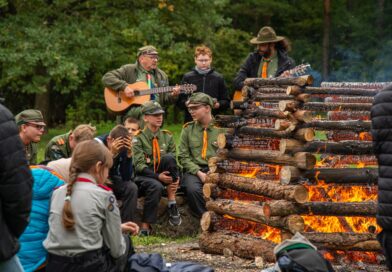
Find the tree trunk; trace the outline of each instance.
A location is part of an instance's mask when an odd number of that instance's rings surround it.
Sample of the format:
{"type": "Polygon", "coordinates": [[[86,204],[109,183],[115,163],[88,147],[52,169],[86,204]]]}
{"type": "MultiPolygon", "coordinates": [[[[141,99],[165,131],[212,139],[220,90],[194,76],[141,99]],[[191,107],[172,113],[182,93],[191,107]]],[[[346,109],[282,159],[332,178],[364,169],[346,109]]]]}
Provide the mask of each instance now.
{"type": "Polygon", "coordinates": [[[392,84],[392,82],[322,82],[321,84],[321,88],[343,88],[362,89],[376,89],[380,90],[391,84],[392,84]]]}
{"type": "Polygon", "coordinates": [[[333,121],[353,120],[360,120],[365,121],[370,120],[370,112],[368,111],[329,111],[327,114],[327,119],[333,121]]]}
{"type": "Polygon", "coordinates": [[[220,133],[217,138],[217,143],[218,147],[222,149],[227,148],[227,149],[238,148],[249,148],[269,150],[279,150],[279,145],[280,139],[274,138],[262,138],[245,136],[241,137],[220,133]]]}
{"type": "Polygon", "coordinates": [[[312,214],[312,215],[335,216],[369,216],[373,217],[376,215],[377,207],[377,202],[317,202],[295,203],[284,200],[275,200],[264,203],[263,208],[263,213],[266,218],[277,216],[283,217],[294,214],[305,215],[312,214]]]}
{"type": "Polygon", "coordinates": [[[308,199],[308,191],[304,186],[300,185],[280,185],[273,181],[254,178],[248,178],[239,176],[232,174],[219,174],[216,173],[212,174],[208,174],[205,183],[213,183],[217,185],[222,188],[227,188],[247,193],[265,196],[274,199],[284,199],[301,203],[305,203],[308,199]]]}
{"type": "Polygon", "coordinates": [[[47,125],[51,125],[52,123],[52,121],[50,111],[50,94],[48,89],[46,92],[42,93],[36,93],[35,95],[35,99],[34,108],[40,110],[42,113],[45,121],[47,125]]]}
{"type": "Polygon", "coordinates": [[[370,97],[354,96],[335,96],[331,97],[326,97],[324,100],[324,102],[343,103],[373,103],[374,99],[374,97],[370,97]]]}
{"type": "Polygon", "coordinates": [[[273,249],[276,244],[264,239],[254,237],[234,232],[224,231],[219,231],[217,232],[204,232],[200,235],[199,242],[200,249],[205,253],[214,254],[219,254],[223,255],[224,250],[228,250],[236,256],[244,258],[252,259],[256,257],[261,257],[266,262],[275,262],[275,257],[273,253],[273,249]]]}
{"type": "Polygon", "coordinates": [[[303,152],[299,152],[292,156],[282,154],[278,151],[265,150],[243,149],[239,149],[234,149],[229,150],[225,149],[218,149],[217,156],[225,159],[229,158],[237,160],[254,161],[269,163],[273,163],[281,165],[288,165],[295,166],[301,169],[313,169],[316,163],[316,157],[309,153],[303,152]]]}
{"type": "Polygon", "coordinates": [[[278,78],[249,78],[245,79],[244,84],[244,85],[249,86],[253,86],[251,87],[258,88],[266,85],[273,86],[283,86],[296,85],[300,86],[311,85],[313,82],[313,78],[309,75],[306,75],[298,77],[278,78]]]}
{"type": "Polygon", "coordinates": [[[314,135],[314,130],[310,128],[299,129],[295,131],[278,131],[274,129],[270,128],[260,128],[254,127],[245,126],[241,127],[236,130],[227,130],[228,134],[232,134],[233,135],[235,131],[238,135],[251,135],[260,137],[277,138],[294,138],[303,141],[311,141],[314,139],[315,133],[314,135]]]}
{"type": "Polygon", "coordinates": [[[349,184],[366,185],[370,185],[377,184],[378,180],[378,168],[318,168],[310,170],[302,171],[297,168],[290,166],[283,166],[280,172],[280,180],[281,184],[294,184],[302,180],[307,180],[311,182],[316,183],[321,180],[328,184],[349,184]]]}
{"type": "Polygon", "coordinates": [[[352,155],[358,155],[373,154],[372,142],[366,141],[351,141],[331,142],[319,141],[309,142],[305,144],[299,141],[291,139],[281,139],[279,147],[281,154],[288,154],[300,152],[321,153],[335,154],[352,155]]]}
{"type": "Polygon", "coordinates": [[[323,80],[327,80],[329,76],[329,58],[330,38],[331,18],[331,1],[329,0],[324,0],[323,19],[323,26],[324,24],[323,31],[323,46],[322,44],[323,52],[323,80]]]}
{"type": "Polygon", "coordinates": [[[307,102],[309,103],[304,103],[302,109],[306,110],[319,111],[331,111],[335,110],[337,111],[342,110],[363,111],[370,111],[372,104],[370,103],[336,103],[316,102],[307,102]]]}

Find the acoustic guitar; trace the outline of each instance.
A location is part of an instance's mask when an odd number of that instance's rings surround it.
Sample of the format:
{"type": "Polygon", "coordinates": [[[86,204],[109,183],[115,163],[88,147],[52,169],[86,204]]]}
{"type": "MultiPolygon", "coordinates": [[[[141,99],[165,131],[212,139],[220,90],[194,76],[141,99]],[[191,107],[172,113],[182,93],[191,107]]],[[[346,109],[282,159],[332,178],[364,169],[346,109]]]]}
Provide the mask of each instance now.
{"type": "MultiPolygon", "coordinates": [[[[104,88],[104,96],[106,105],[109,110],[114,113],[120,114],[127,110],[130,106],[135,105],[140,105],[150,100],[151,100],[151,94],[158,94],[163,93],[172,92],[175,86],[160,87],[149,89],[147,83],[141,81],[127,85],[134,90],[135,96],[131,98],[127,97],[123,91],[118,92],[109,88],[104,88]]],[[[185,84],[183,85],[179,85],[181,93],[191,93],[197,90],[197,86],[193,84],[185,84]]]]}

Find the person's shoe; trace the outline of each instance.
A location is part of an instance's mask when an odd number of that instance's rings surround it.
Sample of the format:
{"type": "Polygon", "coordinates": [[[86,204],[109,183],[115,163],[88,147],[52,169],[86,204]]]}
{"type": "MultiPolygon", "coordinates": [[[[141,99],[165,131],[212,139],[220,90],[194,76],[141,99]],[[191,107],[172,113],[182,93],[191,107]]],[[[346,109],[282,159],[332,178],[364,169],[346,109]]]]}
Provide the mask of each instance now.
{"type": "Polygon", "coordinates": [[[146,229],[141,229],[139,232],[139,237],[148,237],[150,234],[150,230],[146,229]]]}
{"type": "Polygon", "coordinates": [[[177,226],[181,225],[182,221],[181,216],[179,212],[176,204],[173,204],[168,207],[169,218],[169,222],[171,226],[177,226]]]}

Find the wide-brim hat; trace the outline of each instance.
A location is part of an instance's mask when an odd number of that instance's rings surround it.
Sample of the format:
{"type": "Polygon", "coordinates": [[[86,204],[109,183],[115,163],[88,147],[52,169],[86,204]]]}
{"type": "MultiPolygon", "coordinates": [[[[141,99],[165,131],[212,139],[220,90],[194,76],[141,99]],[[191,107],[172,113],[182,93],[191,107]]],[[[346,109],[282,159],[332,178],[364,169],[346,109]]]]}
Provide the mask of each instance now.
{"type": "Polygon", "coordinates": [[[259,32],[258,33],[257,37],[252,38],[250,41],[251,44],[259,44],[272,43],[281,41],[285,39],[285,37],[281,36],[277,36],[273,28],[268,26],[264,26],[266,27],[261,28],[259,32]]]}

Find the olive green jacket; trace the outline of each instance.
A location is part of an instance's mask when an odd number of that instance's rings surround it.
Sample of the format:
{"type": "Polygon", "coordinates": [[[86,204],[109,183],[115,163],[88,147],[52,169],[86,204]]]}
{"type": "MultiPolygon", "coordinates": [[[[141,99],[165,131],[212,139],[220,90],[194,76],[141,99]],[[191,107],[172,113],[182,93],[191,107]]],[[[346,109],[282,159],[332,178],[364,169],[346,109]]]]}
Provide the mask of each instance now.
{"type": "Polygon", "coordinates": [[[203,133],[204,129],[198,121],[187,122],[184,126],[181,133],[178,160],[183,169],[185,173],[195,174],[202,168],[208,165],[208,159],[216,155],[216,152],[218,148],[217,141],[218,134],[226,132],[224,128],[219,128],[214,125],[214,120],[210,123],[207,129],[207,150],[206,159],[203,159],[201,155],[202,154],[203,140],[203,133]]]}
{"type": "Polygon", "coordinates": [[[25,146],[25,151],[27,160],[30,166],[31,165],[36,165],[37,163],[38,145],[39,144],[35,143],[31,142],[30,144],[26,145],[25,146]]]}
{"type": "Polygon", "coordinates": [[[72,153],[72,151],[69,144],[69,136],[71,132],[69,132],[64,134],[56,136],[51,139],[47,145],[45,149],[45,161],[50,161],[57,160],[63,158],[67,158],[71,157],[72,153]]]}
{"type": "Polygon", "coordinates": [[[160,147],[160,153],[161,157],[166,154],[170,153],[176,156],[176,147],[173,138],[172,133],[166,130],[162,130],[160,129],[157,133],[153,134],[151,130],[147,126],[134,137],[132,142],[133,162],[135,169],[135,173],[140,174],[144,168],[148,168],[153,169],[154,165],[153,158],[153,150],[152,145],[153,137],[156,136],[160,147]]]}

